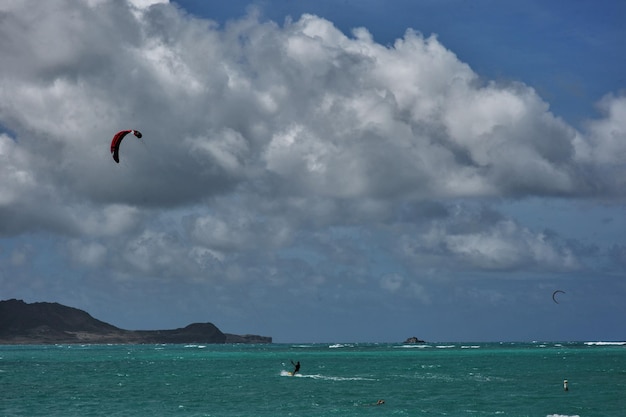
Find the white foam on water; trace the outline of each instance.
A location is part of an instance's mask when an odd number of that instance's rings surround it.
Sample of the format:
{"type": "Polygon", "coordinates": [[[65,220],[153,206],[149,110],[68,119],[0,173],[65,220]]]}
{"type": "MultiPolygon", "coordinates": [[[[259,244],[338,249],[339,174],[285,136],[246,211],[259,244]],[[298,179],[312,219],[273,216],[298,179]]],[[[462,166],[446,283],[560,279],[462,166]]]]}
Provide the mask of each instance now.
{"type": "Polygon", "coordinates": [[[407,345],[395,346],[394,347],[394,348],[413,349],[417,349],[430,348],[433,346],[422,344],[405,344],[407,345]]]}
{"type": "Polygon", "coordinates": [[[570,415],[554,414],[551,414],[546,416],[547,417],[581,417],[578,415],[570,415]]]}
{"type": "Polygon", "coordinates": [[[592,346],[621,346],[626,345],[626,341],[624,342],[612,342],[598,341],[596,342],[585,342],[585,345],[592,346]]]}
{"type": "Polygon", "coordinates": [[[372,381],[375,379],[360,377],[346,377],[330,376],[318,374],[302,374],[298,373],[292,376],[289,371],[281,370],[280,375],[286,377],[307,378],[319,380],[338,381],[372,381]]]}

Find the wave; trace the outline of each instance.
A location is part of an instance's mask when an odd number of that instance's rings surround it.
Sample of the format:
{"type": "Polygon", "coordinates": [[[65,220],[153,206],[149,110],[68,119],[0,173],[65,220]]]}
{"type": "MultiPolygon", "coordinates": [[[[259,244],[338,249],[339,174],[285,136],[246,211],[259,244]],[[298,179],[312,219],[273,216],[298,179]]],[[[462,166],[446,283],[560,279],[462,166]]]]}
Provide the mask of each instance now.
{"type": "Polygon", "coordinates": [[[602,341],[599,341],[595,342],[585,342],[585,345],[592,346],[621,346],[626,345],[626,341],[622,342],[616,342],[602,341]]]}
{"type": "Polygon", "coordinates": [[[300,374],[300,373],[293,375],[289,372],[285,370],[281,370],[280,376],[288,377],[307,378],[319,380],[338,381],[372,381],[375,379],[360,377],[345,377],[329,376],[318,374],[300,374]]]}
{"type": "Polygon", "coordinates": [[[547,417],[581,417],[578,415],[570,415],[554,414],[551,414],[546,416],[547,417]]]}
{"type": "MultiPolygon", "coordinates": [[[[404,345],[397,346],[393,346],[394,348],[415,349],[431,348],[433,347],[437,349],[450,349],[458,347],[455,345],[434,345],[436,346],[425,344],[406,344],[404,345]]],[[[477,345],[474,345],[470,346],[461,346],[461,348],[477,348],[481,347],[477,345]]]]}
{"type": "Polygon", "coordinates": [[[432,347],[432,346],[424,344],[404,344],[406,345],[393,346],[393,348],[413,349],[417,348],[418,349],[428,348],[432,347]]]}

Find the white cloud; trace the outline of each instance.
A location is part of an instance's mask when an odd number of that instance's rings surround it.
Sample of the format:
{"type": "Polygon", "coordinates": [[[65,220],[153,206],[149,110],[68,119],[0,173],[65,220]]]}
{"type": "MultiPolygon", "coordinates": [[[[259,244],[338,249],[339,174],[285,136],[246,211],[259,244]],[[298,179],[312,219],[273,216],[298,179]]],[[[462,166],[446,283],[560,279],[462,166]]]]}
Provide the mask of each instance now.
{"type": "Polygon", "coordinates": [[[400,274],[393,273],[391,274],[387,274],[381,277],[380,282],[380,286],[382,289],[398,295],[403,295],[407,297],[416,299],[425,304],[430,304],[431,299],[425,287],[414,279],[409,279],[400,274]]]}
{"type": "Polygon", "coordinates": [[[77,264],[83,265],[89,267],[97,268],[102,267],[106,259],[107,249],[103,244],[96,242],[87,243],[80,240],[73,240],[68,243],[69,258],[77,264]]]}
{"type": "MultiPolygon", "coordinates": [[[[132,5],[138,8],[143,9],[156,4],[168,4],[170,0],[128,0],[132,5]]],[[[105,0],[94,0],[96,1],[103,1],[105,0]]]]}
{"type": "Polygon", "coordinates": [[[245,164],[249,157],[249,153],[248,144],[240,133],[226,127],[225,129],[208,137],[185,138],[186,142],[188,142],[189,150],[196,158],[200,158],[200,165],[205,166],[210,170],[212,165],[217,165],[222,168],[225,174],[237,177],[242,177],[246,172],[246,168],[245,164]]]}
{"type": "MultiPolygon", "coordinates": [[[[571,271],[581,268],[581,263],[570,248],[540,232],[534,232],[509,219],[462,211],[448,220],[435,222],[425,233],[414,239],[405,238],[403,245],[408,256],[419,256],[423,252],[438,257],[457,260],[460,264],[483,270],[526,270],[571,271]]],[[[454,267],[454,262],[447,265],[454,267]]]]}
{"type": "MultiPolygon", "coordinates": [[[[176,206],[226,190],[240,182],[269,181],[290,193],[338,198],[447,198],[501,195],[577,195],[585,181],[575,161],[588,141],[592,163],[607,161],[619,143],[620,100],[607,100],[608,118],[593,125],[590,142],[550,113],[547,104],[528,86],[483,84],[476,74],[433,36],[426,38],[410,30],[390,48],[377,44],[362,28],[350,39],[326,20],[308,14],[284,27],[258,21],[252,16],[222,30],[175,11],[174,6],[142,9],[138,17],[115,23],[114,17],[121,11],[114,3],[104,2],[73,11],[95,22],[89,25],[75,23],[71,14],[51,13],[34,34],[17,25],[4,34],[12,46],[3,53],[19,66],[36,69],[22,73],[3,70],[1,85],[3,123],[18,133],[21,152],[38,154],[45,148],[54,171],[55,180],[76,187],[67,191],[113,202],[139,203],[134,197],[142,186],[145,201],[176,206]],[[135,159],[129,169],[137,181],[118,181],[116,190],[83,182],[69,179],[75,172],[64,167],[72,158],[81,170],[87,167],[80,160],[96,165],[99,177],[115,167],[105,165],[106,140],[119,127],[145,128],[145,142],[153,155],[133,153],[133,145],[124,146],[122,160],[135,159]],[[49,38],[58,43],[80,38],[79,44],[53,53],[40,47],[33,56],[20,53],[32,40],[49,38]],[[157,182],[161,181],[167,172],[167,188],[177,190],[164,196],[157,182]],[[133,28],[117,33],[117,26],[133,28]]],[[[7,10],[18,21],[30,21],[17,5],[7,10]]]]}
{"type": "Polygon", "coordinates": [[[381,278],[381,282],[380,283],[382,288],[389,291],[394,292],[398,291],[402,286],[404,279],[401,275],[397,274],[387,274],[381,278]]]}
{"type": "Polygon", "coordinates": [[[83,211],[77,211],[78,222],[82,233],[89,236],[111,236],[120,235],[135,228],[139,222],[140,218],[140,214],[138,208],[114,204],[102,208],[102,211],[97,211],[92,208],[83,211]]]}
{"type": "Polygon", "coordinates": [[[19,198],[20,194],[26,191],[31,190],[36,187],[36,182],[31,171],[28,168],[27,155],[15,142],[15,141],[6,135],[0,134],[0,176],[2,180],[0,183],[0,207],[13,205],[19,198]]]}
{"type": "MultiPolygon", "coordinates": [[[[465,214],[402,218],[403,209],[429,202],[446,207],[488,198],[543,196],[585,197],[593,192],[604,197],[621,198],[626,186],[623,167],[626,99],[610,95],[600,103],[606,114],[581,133],[552,114],[547,103],[529,85],[486,82],[435,37],[409,31],[391,46],[380,45],[363,27],[348,37],[327,20],[307,14],[282,26],[251,15],[223,26],[185,14],[166,2],[144,1],[122,2],[106,0],[83,2],[29,0],[3,3],[0,36],[0,127],[11,134],[0,134],[0,232],[5,236],[40,232],[72,237],[71,256],[94,268],[113,257],[119,261],[111,268],[118,275],[211,281],[230,276],[234,282],[247,272],[271,282],[290,283],[289,270],[276,268],[276,251],[296,242],[322,258],[337,259],[361,273],[367,251],[358,245],[375,247],[379,241],[395,242],[398,230],[404,255],[388,254],[395,261],[425,268],[469,266],[477,270],[512,270],[530,268],[561,271],[578,268],[582,262],[568,246],[511,219],[497,218],[490,223],[465,214]],[[115,131],[132,127],[144,133],[143,143],[131,137],[123,142],[120,165],[111,160],[108,146],[115,131]],[[333,241],[333,227],[347,225],[367,231],[362,242],[347,241],[341,252],[333,241]]],[[[427,299],[425,284],[391,274],[376,284],[427,299]]]]}
{"type": "Polygon", "coordinates": [[[608,95],[601,100],[598,106],[605,118],[589,122],[588,127],[590,135],[588,141],[584,150],[581,150],[580,158],[584,161],[591,161],[599,164],[622,165],[626,155],[626,96],[620,96],[608,95]]]}
{"type": "Polygon", "coordinates": [[[567,270],[579,267],[570,250],[560,251],[550,243],[546,241],[545,236],[541,234],[535,234],[527,230],[520,229],[518,225],[509,220],[497,223],[491,230],[470,234],[448,236],[446,239],[447,245],[451,252],[459,255],[473,264],[485,269],[504,269],[526,267],[530,265],[536,265],[542,268],[567,270]]]}
{"type": "Polygon", "coordinates": [[[190,239],[199,246],[221,253],[229,253],[243,251],[261,252],[274,250],[281,247],[290,241],[292,232],[288,221],[277,216],[266,218],[259,212],[255,212],[254,208],[250,209],[243,208],[234,201],[226,201],[217,214],[191,215],[185,218],[190,239]]]}
{"type": "Polygon", "coordinates": [[[30,245],[26,245],[16,249],[11,252],[9,259],[12,266],[22,267],[24,265],[30,260],[32,255],[33,249],[30,245]]]}

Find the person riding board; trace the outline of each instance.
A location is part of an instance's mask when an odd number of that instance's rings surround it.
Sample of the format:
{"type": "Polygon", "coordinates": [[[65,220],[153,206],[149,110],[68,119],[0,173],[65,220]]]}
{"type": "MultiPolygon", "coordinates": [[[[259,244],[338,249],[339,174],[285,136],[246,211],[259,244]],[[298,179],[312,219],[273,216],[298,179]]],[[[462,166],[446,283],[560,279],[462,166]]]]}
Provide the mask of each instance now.
{"type": "Polygon", "coordinates": [[[300,367],[300,363],[298,360],[297,363],[294,363],[293,360],[290,360],[293,366],[294,364],[294,369],[292,373],[292,375],[295,375],[298,371],[299,373],[300,367]]]}

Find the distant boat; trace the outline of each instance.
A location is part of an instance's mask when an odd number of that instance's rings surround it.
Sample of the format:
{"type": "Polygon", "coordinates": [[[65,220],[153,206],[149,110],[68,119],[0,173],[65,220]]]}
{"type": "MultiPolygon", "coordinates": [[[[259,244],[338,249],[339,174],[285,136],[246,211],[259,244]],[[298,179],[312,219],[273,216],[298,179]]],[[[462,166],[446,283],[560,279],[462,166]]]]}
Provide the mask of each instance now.
{"type": "Polygon", "coordinates": [[[410,337],[404,341],[404,344],[421,344],[426,342],[416,337],[410,337]]]}

